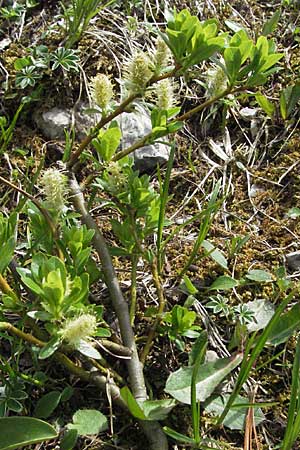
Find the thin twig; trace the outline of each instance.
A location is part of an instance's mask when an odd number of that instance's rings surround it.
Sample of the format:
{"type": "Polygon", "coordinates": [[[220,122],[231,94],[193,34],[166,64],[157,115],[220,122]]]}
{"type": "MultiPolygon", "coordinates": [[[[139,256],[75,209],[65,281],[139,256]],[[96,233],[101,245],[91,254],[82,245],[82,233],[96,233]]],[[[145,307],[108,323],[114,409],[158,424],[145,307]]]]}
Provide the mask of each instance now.
{"type": "Polygon", "coordinates": [[[131,259],[132,268],[131,271],[131,278],[130,299],[130,318],[131,326],[135,325],[134,324],[136,311],[137,297],[137,270],[138,256],[134,254],[131,259]]]}

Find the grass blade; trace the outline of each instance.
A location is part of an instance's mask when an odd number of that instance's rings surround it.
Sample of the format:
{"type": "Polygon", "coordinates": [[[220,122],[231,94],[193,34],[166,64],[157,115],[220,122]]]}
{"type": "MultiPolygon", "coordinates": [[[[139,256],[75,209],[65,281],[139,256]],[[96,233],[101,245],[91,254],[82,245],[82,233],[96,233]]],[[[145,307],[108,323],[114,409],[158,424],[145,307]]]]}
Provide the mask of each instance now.
{"type": "Polygon", "coordinates": [[[160,273],[162,269],[163,252],[162,251],[162,237],[165,218],[166,207],[168,199],[168,195],[171,173],[172,169],[174,160],[175,150],[175,142],[173,142],[171,146],[170,154],[168,162],[166,171],[165,178],[161,191],[161,198],[159,215],[157,235],[157,251],[158,269],[158,273],[160,273]]]}

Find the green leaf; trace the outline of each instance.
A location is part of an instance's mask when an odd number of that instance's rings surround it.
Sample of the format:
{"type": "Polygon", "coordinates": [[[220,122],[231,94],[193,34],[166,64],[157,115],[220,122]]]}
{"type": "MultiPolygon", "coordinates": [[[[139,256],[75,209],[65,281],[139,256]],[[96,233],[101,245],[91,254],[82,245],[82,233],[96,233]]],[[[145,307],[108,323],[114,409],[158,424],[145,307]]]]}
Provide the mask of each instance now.
{"type": "Polygon", "coordinates": [[[254,75],[250,77],[247,81],[247,85],[250,87],[257,87],[257,86],[265,84],[267,80],[267,76],[265,74],[259,73],[255,73],[254,75]]]}
{"type": "Polygon", "coordinates": [[[177,432],[174,430],[170,428],[165,426],[163,429],[166,434],[176,441],[192,445],[196,444],[195,440],[189,437],[177,432]]]}
{"type": "Polygon", "coordinates": [[[223,253],[207,240],[204,240],[201,245],[209,254],[210,257],[218,264],[223,268],[228,270],[228,266],[227,261],[223,253]]]}
{"type": "Polygon", "coordinates": [[[268,272],[264,270],[258,269],[253,269],[255,270],[250,270],[245,276],[247,279],[258,282],[268,282],[273,281],[272,275],[268,272]]]}
{"type": "Polygon", "coordinates": [[[176,132],[182,128],[184,124],[184,122],[180,121],[175,121],[177,122],[173,122],[167,126],[167,133],[171,133],[171,134],[176,132]]]}
{"type": "Polygon", "coordinates": [[[108,427],[108,423],[107,419],[100,411],[91,409],[86,409],[84,410],[79,410],[74,414],[72,418],[73,422],[67,425],[68,429],[75,429],[79,435],[96,435],[101,432],[106,430],[108,427]]]}
{"type": "MultiPolygon", "coordinates": [[[[248,407],[243,407],[233,408],[239,405],[247,404],[248,399],[240,396],[237,396],[234,403],[223,421],[223,425],[224,425],[233,430],[244,430],[245,425],[245,421],[248,411],[248,407]]],[[[214,398],[204,406],[205,410],[215,415],[220,416],[221,415],[228,400],[229,395],[225,395],[214,398]]],[[[266,419],[260,408],[256,407],[253,407],[254,413],[254,419],[256,427],[257,426],[266,419]]]]}
{"type": "Polygon", "coordinates": [[[228,290],[239,285],[239,282],[231,277],[227,276],[221,276],[217,278],[210,287],[209,290],[228,290]]]}
{"type": "Polygon", "coordinates": [[[224,53],[224,57],[227,73],[229,80],[232,85],[235,81],[239,72],[241,65],[242,61],[241,54],[239,49],[234,47],[230,47],[225,49],[224,53]]]}
{"type": "Polygon", "coordinates": [[[110,333],[109,329],[101,327],[98,327],[96,333],[93,335],[95,336],[104,338],[102,337],[110,337],[111,335],[111,331],[110,333]]]}
{"type": "MultiPolygon", "coordinates": [[[[214,361],[200,366],[196,378],[196,397],[197,401],[204,401],[210,396],[221,381],[239,365],[242,360],[242,354],[238,354],[231,358],[221,358],[214,361]]],[[[186,404],[191,404],[191,384],[193,369],[193,367],[183,367],[170,375],[167,381],[165,391],[177,400],[186,404]]]]}
{"type": "Polygon", "coordinates": [[[198,289],[196,288],[188,276],[184,275],[183,280],[183,285],[187,290],[190,295],[194,295],[198,293],[198,289]]]}
{"type": "Polygon", "coordinates": [[[63,437],[60,442],[60,450],[72,450],[75,446],[77,441],[78,435],[78,433],[76,429],[71,429],[67,431],[63,437]]]}
{"type": "Polygon", "coordinates": [[[92,143],[96,149],[103,161],[110,161],[112,157],[115,153],[120,144],[121,139],[122,135],[121,131],[117,125],[107,129],[106,131],[99,133],[97,138],[92,141],[92,143]]]}
{"type": "Polygon", "coordinates": [[[43,291],[39,285],[31,279],[28,275],[28,270],[24,268],[17,268],[17,270],[21,277],[22,282],[31,290],[37,295],[40,296],[43,294],[43,291]]]}
{"type": "Polygon", "coordinates": [[[200,364],[203,364],[206,350],[207,346],[207,332],[203,331],[198,337],[194,344],[193,344],[191,352],[189,354],[189,366],[193,366],[198,358],[197,358],[200,353],[203,353],[203,356],[201,360],[200,359],[200,364]]]}
{"type": "Polygon", "coordinates": [[[34,415],[38,418],[48,418],[59,404],[61,399],[61,393],[58,391],[53,391],[46,394],[41,398],[39,399],[37,403],[34,411],[34,415]]]}
{"type": "Polygon", "coordinates": [[[283,119],[286,120],[288,116],[287,105],[287,101],[285,93],[285,90],[283,90],[280,95],[280,112],[283,119]]]}
{"type": "Polygon", "coordinates": [[[300,86],[299,81],[297,84],[289,86],[286,88],[282,90],[280,97],[280,108],[281,114],[284,120],[285,120],[289,117],[296,105],[300,98],[300,86]]]}
{"type": "Polygon", "coordinates": [[[35,418],[25,417],[6,417],[4,418],[0,418],[0,434],[1,438],[0,445],[0,450],[17,450],[22,447],[52,439],[57,438],[57,433],[55,429],[47,423],[35,418]]]}
{"type": "Polygon", "coordinates": [[[141,420],[146,420],[146,416],[138,402],[136,401],[130,390],[127,386],[124,386],[120,391],[122,399],[124,400],[127,405],[130,412],[133,416],[134,417],[141,420]]]}
{"type": "Polygon", "coordinates": [[[266,58],[266,59],[263,64],[259,66],[259,72],[263,73],[265,72],[277,63],[283,56],[283,54],[275,53],[274,54],[268,55],[266,58]]]}
{"type": "Polygon", "coordinates": [[[90,358],[97,359],[101,359],[101,355],[100,354],[89,342],[82,340],[81,339],[79,343],[76,347],[77,350],[82,354],[90,358]]]}
{"type": "Polygon", "coordinates": [[[252,332],[264,329],[271,319],[275,312],[275,308],[272,303],[265,299],[259,299],[252,301],[245,304],[250,310],[254,312],[254,320],[251,322],[246,324],[248,331],[252,332]]]}
{"type": "Polygon", "coordinates": [[[165,399],[161,400],[157,400],[151,401],[152,400],[147,400],[143,402],[139,402],[139,405],[142,409],[145,415],[147,421],[148,420],[165,420],[167,417],[169,413],[176,405],[176,400],[170,399],[165,399]]]}
{"type": "Polygon", "coordinates": [[[279,8],[266,23],[265,23],[263,27],[262,34],[264,36],[266,36],[274,32],[278,24],[279,18],[280,20],[281,11],[279,8]]]}
{"type": "Polygon", "coordinates": [[[74,392],[74,388],[70,386],[68,386],[62,391],[61,396],[61,402],[65,402],[67,401],[73,396],[74,392]]]}
{"type": "Polygon", "coordinates": [[[14,398],[10,398],[6,403],[8,409],[17,413],[20,413],[23,409],[23,405],[19,401],[14,398]]]}
{"type": "Polygon", "coordinates": [[[33,319],[38,320],[45,321],[49,321],[52,319],[52,315],[49,313],[45,311],[30,311],[26,314],[33,319]]]}
{"type": "Polygon", "coordinates": [[[268,116],[272,118],[274,114],[275,110],[275,108],[274,104],[267,99],[267,97],[259,93],[258,92],[255,96],[256,100],[260,106],[266,113],[268,116]]]}
{"type": "Polygon", "coordinates": [[[296,304],[287,312],[281,315],[280,318],[275,327],[272,328],[268,337],[268,344],[275,345],[275,346],[285,342],[300,328],[300,304],[296,304]]]}
{"type": "Polygon", "coordinates": [[[23,68],[32,64],[32,61],[30,57],[24,57],[22,58],[17,58],[14,62],[14,69],[17,71],[19,71],[23,69],[23,68]]]}
{"type": "Polygon", "coordinates": [[[12,393],[13,398],[16,399],[20,400],[28,398],[28,394],[23,390],[22,390],[20,386],[20,389],[13,390],[12,393]]]}
{"type": "Polygon", "coordinates": [[[0,273],[2,274],[11,261],[13,257],[15,246],[15,239],[12,235],[6,242],[0,242],[1,246],[0,267],[0,273]]]}
{"type": "Polygon", "coordinates": [[[49,357],[59,348],[61,344],[61,340],[60,337],[55,336],[40,350],[39,355],[39,359],[45,359],[49,357]]]}

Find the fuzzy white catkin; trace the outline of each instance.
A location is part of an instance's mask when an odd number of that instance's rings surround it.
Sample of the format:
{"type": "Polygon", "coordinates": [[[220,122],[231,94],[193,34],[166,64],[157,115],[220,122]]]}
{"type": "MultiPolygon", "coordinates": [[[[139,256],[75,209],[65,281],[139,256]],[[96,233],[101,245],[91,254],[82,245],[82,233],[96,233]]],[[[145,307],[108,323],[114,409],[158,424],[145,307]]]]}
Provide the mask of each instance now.
{"type": "Polygon", "coordinates": [[[228,79],[224,71],[221,67],[217,66],[215,66],[207,71],[207,97],[209,98],[214,97],[220,94],[226,90],[227,86],[228,79]]]}
{"type": "Polygon", "coordinates": [[[91,94],[94,101],[102,110],[105,110],[108,106],[114,95],[113,85],[109,77],[104,74],[98,74],[91,80],[90,84],[91,94]]]}
{"type": "Polygon", "coordinates": [[[174,83],[170,80],[168,78],[157,83],[156,88],[157,102],[157,106],[158,108],[163,110],[167,110],[175,106],[176,102],[176,99],[174,95],[174,83]]]}
{"type": "Polygon", "coordinates": [[[156,49],[154,58],[155,60],[155,66],[159,69],[167,66],[169,62],[171,57],[171,53],[170,50],[164,41],[160,38],[158,38],[156,42],[156,49]]]}
{"type": "Polygon", "coordinates": [[[124,78],[128,85],[130,91],[134,92],[138,92],[145,89],[149,80],[150,80],[153,74],[151,67],[151,61],[149,57],[146,53],[138,52],[130,58],[126,63],[124,67],[124,78]]]}
{"type": "Polygon", "coordinates": [[[49,168],[43,172],[40,182],[45,199],[46,206],[50,209],[61,212],[65,206],[66,202],[67,186],[67,177],[63,174],[57,169],[53,168],[49,168]]]}
{"type": "Polygon", "coordinates": [[[75,347],[79,344],[81,340],[86,340],[95,334],[97,327],[97,321],[95,316],[91,314],[82,314],[82,315],[74,319],[67,320],[63,327],[61,331],[61,335],[64,341],[68,342],[70,345],[75,347]]]}

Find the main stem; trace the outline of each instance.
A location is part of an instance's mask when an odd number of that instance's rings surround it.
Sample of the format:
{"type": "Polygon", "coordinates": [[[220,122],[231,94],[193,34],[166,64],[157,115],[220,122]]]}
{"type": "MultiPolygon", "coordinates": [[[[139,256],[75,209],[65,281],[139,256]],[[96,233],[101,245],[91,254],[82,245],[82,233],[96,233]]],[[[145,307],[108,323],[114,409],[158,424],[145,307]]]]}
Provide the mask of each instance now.
{"type": "MultiPolygon", "coordinates": [[[[74,207],[81,215],[81,221],[90,229],[94,230],[93,245],[99,256],[102,265],[102,269],[107,287],[111,298],[112,304],[118,318],[123,344],[132,351],[131,359],[126,360],[129,374],[131,388],[134,396],[137,400],[144,401],[147,399],[147,394],[143,374],[142,365],[139,359],[133,330],[131,326],[129,312],[127,303],[124,298],[119,284],[105,240],[99,228],[87,209],[85,203],[84,198],[74,174],[70,173],[70,188],[74,207]]],[[[152,421],[141,421],[140,424],[149,441],[150,445],[149,450],[168,450],[168,445],[167,439],[158,422],[152,421]]]]}

